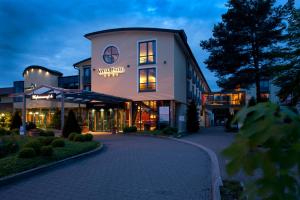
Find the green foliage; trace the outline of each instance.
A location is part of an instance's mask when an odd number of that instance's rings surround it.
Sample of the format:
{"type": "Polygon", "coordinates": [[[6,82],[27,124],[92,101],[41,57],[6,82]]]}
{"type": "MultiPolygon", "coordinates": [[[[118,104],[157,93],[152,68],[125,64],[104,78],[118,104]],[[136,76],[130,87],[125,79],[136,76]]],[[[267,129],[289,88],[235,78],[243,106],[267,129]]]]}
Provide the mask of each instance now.
{"type": "Polygon", "coordinates": [[[300,116],[293,111],[285,107],[270,103],[261,103],[254,106],[241,110],[235,117],[234,122],[239,122],[242,126],[232,145],[223,151],[224,155],[231,159],[227,166],[227,172],[231,175],[236,174],[239,170],[243,170],[246,174],[251,176],[260,169],[262,175],[246,185],[246,191],[250,199],[255,199],[259,197],[263,199],[297,199],[300,195],[300,185],[299,181],[300,169],[300,116]]]}
{"type": "Polygon", "coordinates": [[[123,131],[124,133],[137,132],[137,127],[135,126],[128,126],[130,127],[127,126],[123,128],[123,131]]]}
{"type": "Polygon", "coordinates": [[[275,0],[243,0],[229,0],[226,5],[228,9],[226,13],[222,15],[222,21],[214,26],[213,31],[213,35],[210,39],[201,42],[201,47],[211,54],[205,62],[210,70],[216,73],[219,78],[218,85],[225,89],[234,89],[237,87],[246,88],[252,84],[256,84],[256,98],[259,103],[261,96],[260,85],[260,81],[263,76],[270,75],[274,61],[280,54],[277,52],[282,43],[284,31],[286,27],[283,19],[288,14],[288,6],[276,5],[275,0]]]}
{"type": "Polygon", "coordinates": [[[71,133],[68,137],[68,138],[70,141],[74,141],[75,136],[80,134],[78,133],[73,133],[75,132],[71,133]]]}
{"type": "Polygon", "coordinates": [[[30,141],[24,145],[24,147],[33,148],[35,150],[36,154],[39,154],[42,146],[42,143],[37,139],[30,141]]]}
{"type": "Polygon", "coordinates": [[[39,153],[43,156],[44,156],[48,157],[53,155],[53,150],[52,146],[48,145],[50,146],[43,146],[41,149],[41,153],[39,153]]]}
{"type": "Polygon", "coordinates": [[[10,130],[17,129],[19,129],[22,124],[22,120],[19,112],[17,111],[16,111],[13,116],[12,119],[10,126],[10,130]]]}
{"type": "Polygon", "coordinates": [[[84,142],[85,140],[85,136],[81,134],[77,134],[74,138],[74,141],[79,142],[84,142]]]}
{"type": "Polygon", "coordinates": [[[38,137],[38,139],[43,146],[47,146],[50,145],[55,138],[56,137],[52,137],[46,136],[47,137],[43,136],[42,137],[38,137]]]}
{"type": "Polygon", "coordinates": [[[178,133],[178,129],[174,127],[167,127],[165,128],[161,131],[163,135],[176,135],[178,133]]]}
{"type": "Polygon", "coordinates": [[[188,104],[187,111],[187,118],[186,125],[188,132],[189,132],[193,133],[198,131],[200,126],[199,125],[199,112],[195,102],[193,101],[192,101],[188,104]]]}
{"type": "Polygon", "coordinates": [[[54,147],[64,147],[65,146],[65,142],[64,139],[56,139],[52,141],[51,145],[54,147]]]}
{"type": "Polygon", "coordinates": [[[75,116],[75,114],[71,109],[68,114],[68,116],[64,125],[63,132],[63,137],[68,138],[69,134],[73,132],[80,133],[81,133],[81,129],[79,125],[78,124],[77,120],[75,116]]]}
{"type": "Polygon", "coordinates": [[[10,133],[12,132],[4,128],[0,128],[0,136],[8,135],[12,134],[10,133]]]}
{"type": "Polygon", "coordinates": [[[18,153],[19,158],[32,158],[36,156],[36,153],[34,149],[30,147],[24,147],[26,148],[22,148],[19,153],[19,155],[18,153]]]}
{"type": "Polygon", "coordinates": [[[89,134],[86,134],[84,135],[85,139],[85,141],[92,141],[93,139],[93,135],[88,133],[89,134]]]}
{"type": "Polygon", "coordinates": [[[45,130],[47,131],[41,131],[39,134],[40,136],[53,137],[55,136],[54,132],[49,130],[45,130]]]}
{"type": "Polygon", "coordinates": [[[12,153],[16,153],[18,151],[19,147],[19,146],[15,139],[11,137],[3,137],[0,141],[0,158],[4,157],[9,154],[12,153]]]}

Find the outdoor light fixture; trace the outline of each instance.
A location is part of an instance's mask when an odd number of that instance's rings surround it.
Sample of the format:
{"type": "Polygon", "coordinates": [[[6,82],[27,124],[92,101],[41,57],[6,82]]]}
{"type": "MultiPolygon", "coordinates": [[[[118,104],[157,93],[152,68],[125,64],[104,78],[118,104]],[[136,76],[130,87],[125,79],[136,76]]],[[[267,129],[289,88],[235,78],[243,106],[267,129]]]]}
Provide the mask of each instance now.
{"type": "Polygon", "coordinates": [[[43,70],[39,69],[39,73],[43,72],[41,71],[43,70]]]}
{"type": "Polygon", "coordinates": [[[34,113],[30,112],[28,113],[31,115],[34,113]]]}
{"type": "Polygon", "coordinates": [[[47,70],[46,75],[49,75],[49,72],[47,70]]]}

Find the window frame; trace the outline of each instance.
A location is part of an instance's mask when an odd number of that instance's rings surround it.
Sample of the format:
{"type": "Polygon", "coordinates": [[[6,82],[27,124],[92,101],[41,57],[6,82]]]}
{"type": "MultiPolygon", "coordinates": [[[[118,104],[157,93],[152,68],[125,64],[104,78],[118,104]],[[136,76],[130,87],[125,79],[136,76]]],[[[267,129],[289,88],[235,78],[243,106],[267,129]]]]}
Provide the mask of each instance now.
{"type": "Polygon", "coordinates": [[[138,49],[137,56],[137,60],[138,66],[151,65],[155,65],[157,62],[157,40],[155,39],[148,39],[150,40],[146,40],[138,41],[137,47],[138,45],[137,51],[138,49]],[[142,56],[145,57],[146,57],[147,62],[143,63],[140,63],[140,46],[142,43],[146,43],[146,56],[142,56]],[[149,48],[148,47],[150,42],[154,43],[154,49],[152,46],[153,51],[153,55],[149,55],[152,56],[153,56],[153,62],[149,62],[149,56],[148,52],[149,48]]]}
{"type": "Polygon", "coordinates": [[[157,68],[155,67],[151,67],[147,68],[142,68],[138,69],[138,90],[139,94],[141,92],[156,92],[157,90],[157,68]],[[145,83],[147,86],[145,90],[141,90],[140,83],[141,85],[140,80],[140,73],[142,70],[146,70],[146,83],[145,83]],[[149,70],[154,70],[155,76],[155,82],[150,82],[149,81],[149,70]],[[154,83],[155,85],[155,89],[148,89],[149,85],[149,84],[153,84],[154,83]]]}

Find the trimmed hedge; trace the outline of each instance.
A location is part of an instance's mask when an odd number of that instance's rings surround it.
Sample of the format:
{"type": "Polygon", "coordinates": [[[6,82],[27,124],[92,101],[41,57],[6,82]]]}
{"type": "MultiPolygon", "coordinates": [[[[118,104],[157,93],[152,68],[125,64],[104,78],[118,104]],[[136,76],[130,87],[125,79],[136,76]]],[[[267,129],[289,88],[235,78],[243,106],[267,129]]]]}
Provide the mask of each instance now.
{"type": "Polygon", "coordinates": [[[74,133],[71,133],[68,137],[68,138],[70,141],[74,141],[75,136],[80,134],[78,133],[72,132],[74,133]]]}
{"type": "Polygon", "coordinates": [[[85,136],[81,134],[79,134],[74,137],[74,141],[79,142],[84,142],[85,140],[85,136]]]}
{"type": "Polygon", "coordinates": [[[177,128],[171,127],[168,127],[164,128],[161,132],[163,133],[161,134],[168,135],[172,135],[177,134],[178,130],[177,128]]]}
{"type": "Polygon", "coordinates": [[[85,141],[92,141],[93,139],[93,135],[91,134],[85,134],[84,137],[85,137],[85,141]]]}
{"type": "Polygon", "coordinates": [[[130,127],[126,126],[128,127],[124,127],[123,130],[124,133],[137,132],[137,127],[135,126],[128,126],[130,127]]]}
{"type": "Polygon", "coordinates": [[[62,139],[56,139],[54,140],[53,140],[51,144],[53,148],[54,147],[64,147],[65,145],[65,141],[62,139]]]}
{"type": "Polygon", "coordinates": [[[55,138],[56,137],[48,137],[42,136],[37,139],[42,143],[43,146],[47,146],[51,144],[55,138]]]}
{"type": "Polygon", "coordinates": [[[36,154],[35,150],[31,147],[26,147],[22,149],[21,149],[18,155],[20,158],[32,158],[36,156],[36,154]]]}
{"type": "Polygon", "coordinates": [[[0,136],[8,135],[12,134],[10,133],[12,132],[4,128],[0,128],[0,136]]]}
{"type": "Polygon", "coordinates": [[[42,131],[38,134],[41,136],[52,137],[56,136],[54,135],[56,134],[52,131],[48,130],[46,131],[42,131]]]}
{"type": "Polygon", "coordinates": [[[53,150],[52,146],[48,145],[50,146],[43,146],[41,149],[41,155],[47,157],[54,155],[53,154],[53,150]]]}
{"type": "Polygon", "coordinates": [[[24,147],[27,148],[33,148],[36,154],[39,154],[42,146],[42,143],[37,139],[32,141],[31,141],[25,144],[24,147]]]}
{"type": "Polygon", "coordinates": [[[0,144],[0,158],[4,157],[8,154],[12,153],[16,153],[18,151],[19,147],[18,143],[17,142],[8,140],[9,141],[2,141],[0,144]]]}

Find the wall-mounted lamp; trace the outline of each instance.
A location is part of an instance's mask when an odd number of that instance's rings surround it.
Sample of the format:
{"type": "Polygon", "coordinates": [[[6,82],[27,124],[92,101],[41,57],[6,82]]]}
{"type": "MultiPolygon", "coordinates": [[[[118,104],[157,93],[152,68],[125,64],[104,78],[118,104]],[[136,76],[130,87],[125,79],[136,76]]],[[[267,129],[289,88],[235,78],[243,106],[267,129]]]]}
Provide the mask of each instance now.
{"type": "Polygon", "coordinates": [[[167,61],[162,62],[165,64],[167,64],[167,61]]]}

